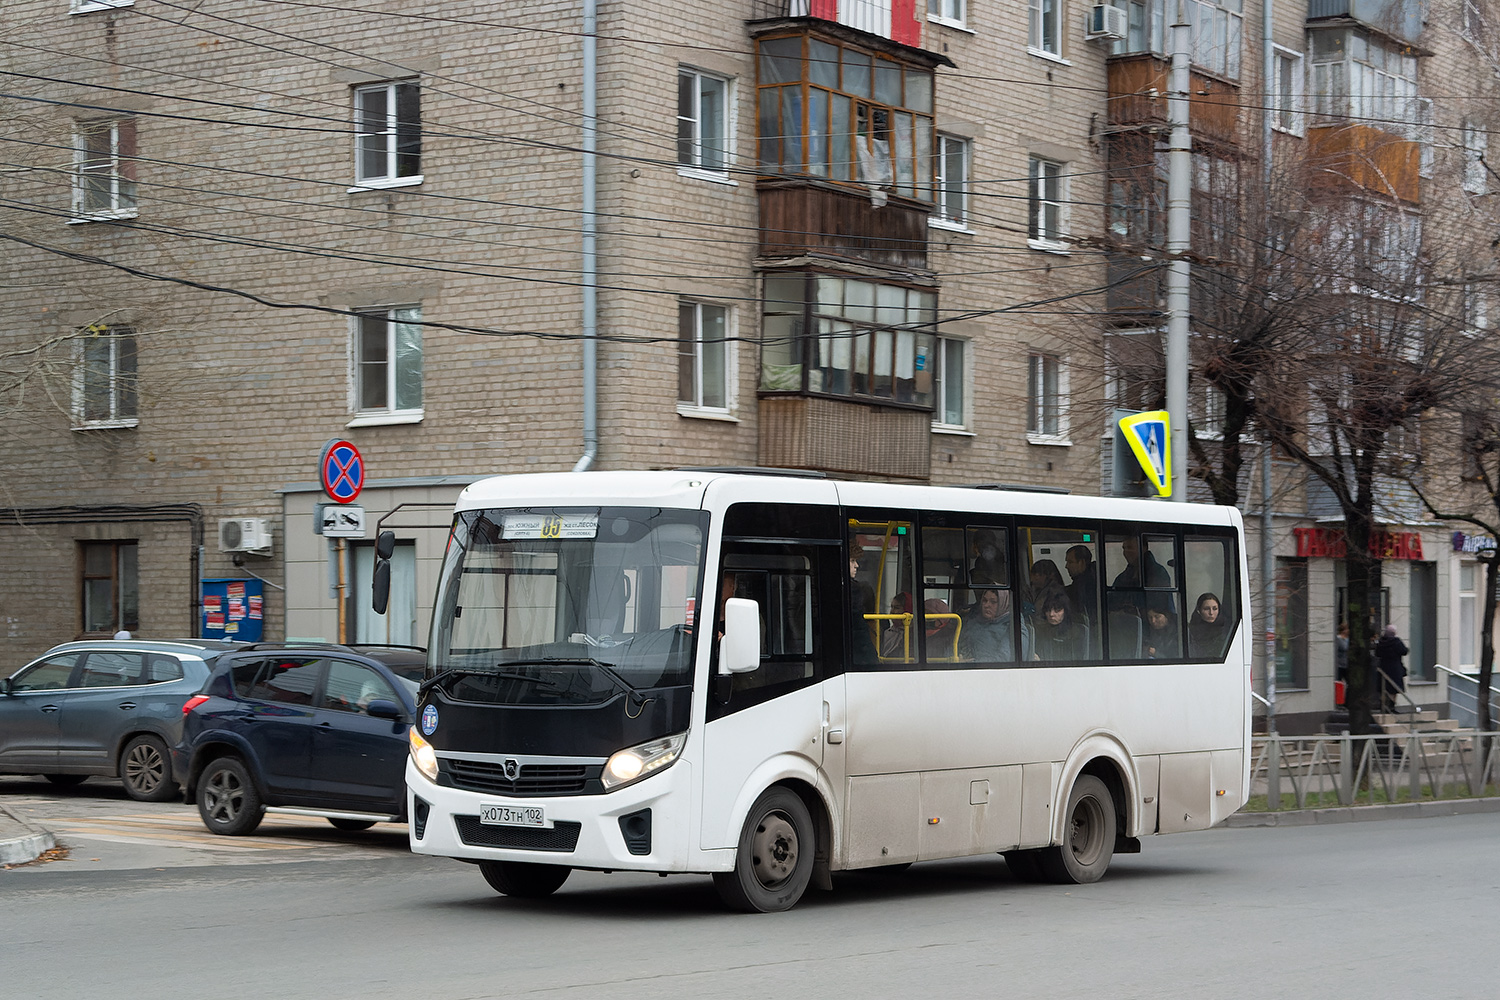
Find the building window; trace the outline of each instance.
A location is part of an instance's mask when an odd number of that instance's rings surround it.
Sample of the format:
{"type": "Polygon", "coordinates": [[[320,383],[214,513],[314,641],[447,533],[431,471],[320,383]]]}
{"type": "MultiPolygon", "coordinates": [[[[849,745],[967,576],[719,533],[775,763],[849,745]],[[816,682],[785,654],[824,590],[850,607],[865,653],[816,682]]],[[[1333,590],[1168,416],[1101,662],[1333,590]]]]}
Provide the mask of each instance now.
{"type": "Polygon", "coordinates": [[[133,630],[139,628],[137,549],[136,541],[82,543],[80,547],[80,582],[82,617],[82,628],[85,633],[112,634],[120,629],[133,630]]]}
{"type": "Polygon", "coordinates": [[[1360,29],[1341,28],[1310,31],[1313,109],[1316,114],[1340,119],[1351,115],[1360,124],[1397,132],[1415,140],[1420,139],[1421,111],[1417,96],[1417,59],[1408,48],[1398,46],[1360,29]]]}
{"type": "Polygon", "coordinates": [[[138,422],[138,365],[135,333],[131,328],[95,326],[85,330],[79,340],[79,354],[73,389],[73,405],[75,429],[135,427],[138,422]]]}
{"type": "Polygon", "coordinates": [[[133,6],[135,0],[72,0],[70,10],[71,14],[81,14],[98,11],[111,10],[124,7],[133,6]]]}
{"type": "Polygon", "coordinates": [[[1067,429],[1064,414],[1066,399],[1066,388],[1061,359],[1053,354],[1031,353],[1028,362],[1028,416],[1027,431],[1029,440],[1055,440],[1065,438],[1067,429]]]}
{"type": "Polygon", "coordinates": [[[1458,665],[1461,669],[1471,667],[1477,663],[1476,646],[1480,582],[1483,570],[1477,563],[1465,562],[1460,564],[1458,665]]]}
{"type": "Polygon", "coordinates": [[[1065,181],[1062,164],[1032,156],[1029,168],[1029,236],[1033,246],[1045,249],[1065,249],[1065,181]]]}
{"type": "Polygon", "coordinates": [[[1472,335],[1476,335],[1487,329],[1489,325],[1488,315],[1487,288],[1483,285],[1470,281],[1463,286],[1462,297],[1462,306],[1465,331],[1472,335]]]}
{"type": "Polygon", "coordinates": [[[1308,567],[1306,558],[1277,558],[1275,573],[1275,666],[1277,687],[1308,689],[1308,634],[1309,614],[1308,567]]]}
{"type": "Polygon", "coordinates": [[[383,83],[355,89],[356,151],[356,179],[360,186],[396,186],[420,183],[422,179],[419,84],[414,81],[383,83]]]}
{"type": "Polygon", "coordinates": [[[355,408],[361,414],[399,415],[420,415],[422,411],[423,352],[420,307],[408,306],[361,313],[355,320],[354,378],[355,408]]]}
{"type": "Polygon", "coordinates": [[[1303,134],[1304,126],[1302,118],[1303,86],[1303,58],[1301,54],[1278,48],[1274,54],[1274,64],[1270,100],[1270,109],[1273,127],[1281,131],[1297,135],[1303,134]]]}
{"type": "Polygon", "coordinates": [[[696,302],[679,302],[679,407],[728,413],[728,371],[727,310],[722,307],[696,302]]]}
{"type": "Polygon", "coordinates": [[[966,0],[928,0],[928,9],[929,19],[938,22],[962,27],[965,23],[966,9],[966,0]]]}
{"type": "Polygon", "coordinates": [[[805,34],[758,39],[757,135],[759,171],[764,174],[806,175],[868,188],[889,188],[899,195],[932,202],[933,158],[933,75],[930,68],[899,62],[880,52],[805,34]]]}
{"type": "Polygon", "coordinates": [[[729,81],[687,68],[680,68],[678,79],[678,162],[680,166],[719,174],[727,174],[729,161],[728,138],[729,81]]]}
{"type": "MultiPolygon", "coordinates": [[[[1184,4],[1191,28],[1190,60],[1194,67],[1221,76],[1238,80],[1241,70],[1243,15],[1243,0],[1185,0],[1184,4]]],[[[1115,0],[1115,5],[1127,10],[1127,37],[1114,43],[1110,52],[1115,55],[1151,52],[1163,57],[1167,57],[1166,45],[1170,40],[1170,26],[1175,18],[1176,3],[1159,0],[1115,0]]]]}
{"type": "Polygon", "coordinates": [[[969,220],[968,205],[969,193],[971,141],[967,139],[939,133],[937,137],[936,180],[937,199],[935,211],[932,218],[937,221],[960,227],[967,227],[969,220]]]}
{"type": "Polygon", "coordinates": [[[130,118],[78,122],[75,133],[73,213],[77,220],[84,221],[135,217],[137,204],[135,171],[136,139],[135,119],[130,118]]]}
{"type": "Polygon", "coordinates": [[[821,274],[767,277],[762,325],[761,392],[784,392],[851,397],[930,410],[933,406],[933,367],[936,294],[928,290],[821,274]]]}
{"type": "Polygon", "coordinates": [[[1486,159],[1488,139],[1487,132],[1478,126],[1466,121],[1463,126],[1464,167],[1463,190],[1468,193],[1476,195],[1483,195],[1487,193],[1488,183],[1488,168],[1486,159]]]}
{"type": "Polygon", "coordinates": [[[936,342],[936,363],[934,369],[934,393],[935,409],[933,421],[934,427],[949,429],[963,429],[966,425],[966,358],[967,342],[956,338],[939,337],[936,342]]]}
{"type": "Polygon", "coordinates": [[[1034,53],[1061,58],[1061,21],[1063,0],[1029,0],[1029,24],[1028,49],[1034,53]]]}

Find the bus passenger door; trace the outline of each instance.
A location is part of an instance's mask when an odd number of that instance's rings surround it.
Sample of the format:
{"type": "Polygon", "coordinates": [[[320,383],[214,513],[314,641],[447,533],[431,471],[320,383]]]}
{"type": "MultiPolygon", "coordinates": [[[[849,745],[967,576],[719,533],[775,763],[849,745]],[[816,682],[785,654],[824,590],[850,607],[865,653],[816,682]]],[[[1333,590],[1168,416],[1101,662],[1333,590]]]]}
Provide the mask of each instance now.
{"type": "Polygon", "coordinates": [[[704,759],[702,846],[707,849],[734,847],[740,833],[732,814],[742,793],[759,794],[748,785],[775,779],[755,776],[771,761],[774,774],[798,773],[813,781],[830,750],[839,764],[836,777],[817,782],[827,794],[832,792],[827,781],[841,781],[843,712],[842,677],[837,675],[842,658],[842,632],[839,626],[840,594],[838,571],[842,556],[837,542],[726,538],[719,572],[720,602],[730,596],[755,600],[761,612],[762,656],[759,669],[730,677],[718,677],[716,648],[710,677],[704,759]]]}

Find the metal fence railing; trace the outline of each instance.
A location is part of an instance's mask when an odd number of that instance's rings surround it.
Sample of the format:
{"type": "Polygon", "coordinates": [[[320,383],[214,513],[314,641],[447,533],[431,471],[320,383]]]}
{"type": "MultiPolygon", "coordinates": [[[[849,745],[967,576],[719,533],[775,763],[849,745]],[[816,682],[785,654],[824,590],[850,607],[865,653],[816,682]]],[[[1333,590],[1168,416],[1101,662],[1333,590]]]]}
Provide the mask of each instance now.
{"type": "Polygon", "coordinates": [[[1258,811],[1429,801],[1500,794],[1500,732],[1442,732],[1370,736],[1254,737],[1250,797],[1246,810],[1258,811]]]}
{"type": "MultiPolygon", "coordinates": [[[[1448,698],[1448,717],[1458,722],[1461,727],[1472,728],[1477,726],[1479,700],[1478,678],[1473,675],[1459,672],[1438,664],[1436,668],[1446,674],[1448,698]]],[[[1491,687],[1490,695],[1491,719],[1500,723],[1500,692],[1491,687]]]]}

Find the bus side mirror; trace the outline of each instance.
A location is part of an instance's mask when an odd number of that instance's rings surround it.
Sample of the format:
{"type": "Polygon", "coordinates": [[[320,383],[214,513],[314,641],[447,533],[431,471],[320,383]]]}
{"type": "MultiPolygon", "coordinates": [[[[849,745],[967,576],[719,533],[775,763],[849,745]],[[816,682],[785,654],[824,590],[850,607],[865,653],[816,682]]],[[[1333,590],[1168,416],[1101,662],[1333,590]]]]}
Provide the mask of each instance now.
{"type": "Polygon", "coordinates": [[[388,608],[390,589],[390,558],[394,550],[395,536],[393,531],[381,531],[377,540],[375,566],[372,575],[372,610],[377,614],[384,615],[388,608]]]}
{"type": "Polygon", "coordinates": [[[759,607],[757,601],[741,598],[729,598],[725,604],[724,619],[725,623],[724,634],[720,641],[719,673],[724,676],[756,670],[760,666],[761,650],[761,635],[759,607]]]}

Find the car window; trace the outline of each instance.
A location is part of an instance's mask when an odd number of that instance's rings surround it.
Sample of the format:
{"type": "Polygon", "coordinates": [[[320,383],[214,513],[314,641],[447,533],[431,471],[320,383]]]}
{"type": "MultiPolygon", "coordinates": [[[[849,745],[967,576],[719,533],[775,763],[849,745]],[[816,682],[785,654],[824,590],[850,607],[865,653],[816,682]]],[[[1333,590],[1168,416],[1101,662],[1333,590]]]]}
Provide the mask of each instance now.
{"type": "Polygon", "coordinates": [[[370,700],[383,699],[400,704],[392,688],[377,672],[363,665],[343,660],[330,660],[329,668],[322,708],[332,710],[366,713],[370,700]]]}
{"type": "Polygon", "coordinates": [[[257,700],[264,700],[294,705],[311,705],[323,661],[316,658],[287,658],[268,661],[250,691],[248,697],[257,700]]]}
{"type": "Polygon", "coordinates": [[[242,698],[250,698],[255,682],[261,671],[267,665],[265,660],[250,660],[245,662],[234,664],[230,670],[230,676],[235,694],[242,698]]]}
{"type": "Polygon", "coordinates": [[[73,653],[50,657],[23,669],[13,676],[11,687],[12,692],[64,689],[80,654],[73,653]]]}
{"type": "Polygon", "coordinates": [[[145,667],[141,677],[141,683],[159,683],[180,680],[184,677],[183,667],[181,662],[173,656],[162,654],[147,654],[145,667]]]}
{"type": "Polygon", "coordinates": [[[83,673],[77,686],[84,688],[115,687],[135,684],[143,669],[144,654],[137,652],[89,652],[86,657],[83,673]]]}

